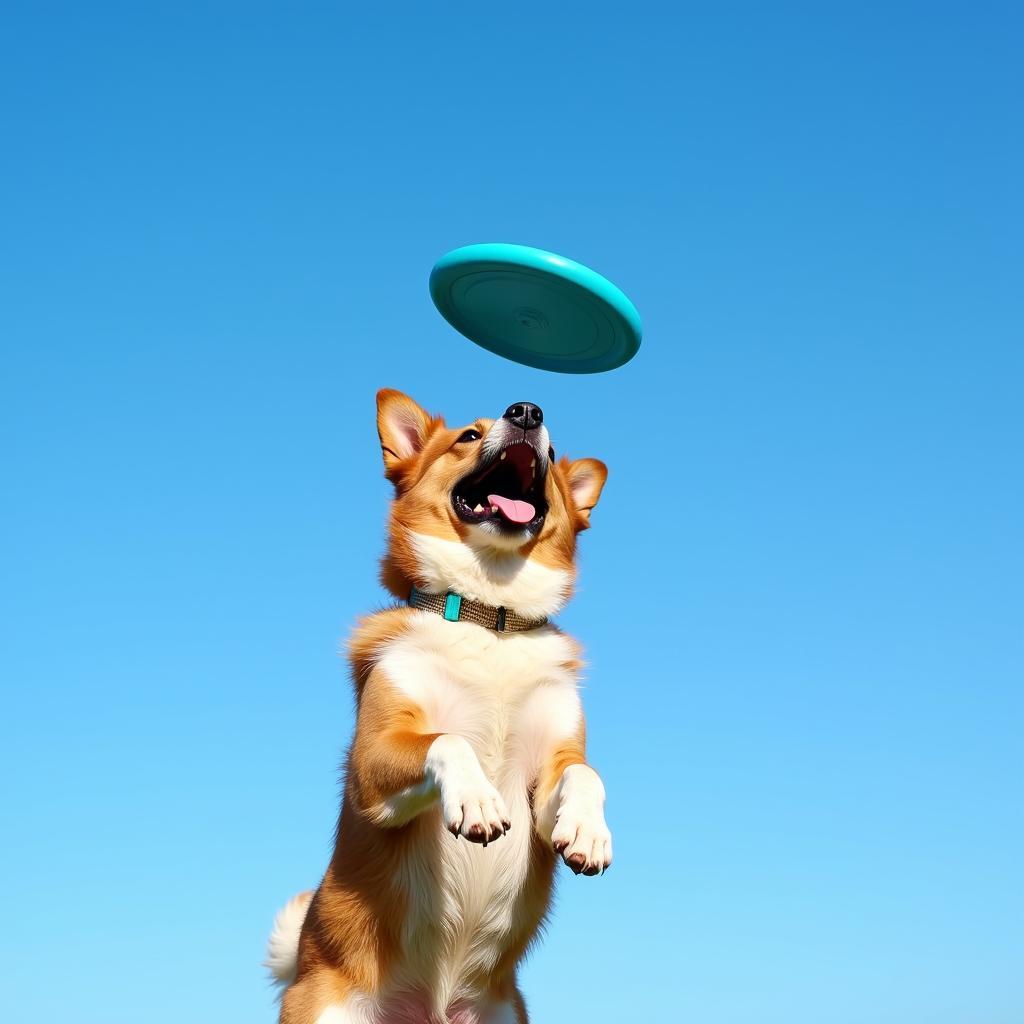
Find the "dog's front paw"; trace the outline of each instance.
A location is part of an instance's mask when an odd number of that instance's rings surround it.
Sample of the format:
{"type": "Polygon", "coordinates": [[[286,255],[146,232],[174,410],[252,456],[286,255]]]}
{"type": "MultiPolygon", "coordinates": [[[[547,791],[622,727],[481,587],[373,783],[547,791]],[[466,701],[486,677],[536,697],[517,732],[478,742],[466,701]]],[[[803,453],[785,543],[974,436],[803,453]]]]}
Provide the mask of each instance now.
{"type": "Polygon", "coordinates": [[[481,774],[480,778],[466,784],[450,784],[442,795],[442,810],[447,828],[457,837],[461,835],[470,841],[484,845],[504,835],[512,825],[503,799],[495,787],[481,774]]]}
{"type": "Polygon", "coordinates": [[[555,850],[574,873],[592,876],[602,873],[610,866],[612,859],[611,835],[600,807],[574,808],[571,804],[560,809],[552,835],[552,844],[555,850]]]}
{"type": "Polygon", "coordinates": [[[435,740],[428,751],[424,777],[436,786],[440,797],[441,809],[446,827],[457,837],[461,835],[473,842],[485,844],[503,835],[511,826],[507,809],[499,792],[487,779],[471,746],[462,736],[444,733],[435,740]]]}

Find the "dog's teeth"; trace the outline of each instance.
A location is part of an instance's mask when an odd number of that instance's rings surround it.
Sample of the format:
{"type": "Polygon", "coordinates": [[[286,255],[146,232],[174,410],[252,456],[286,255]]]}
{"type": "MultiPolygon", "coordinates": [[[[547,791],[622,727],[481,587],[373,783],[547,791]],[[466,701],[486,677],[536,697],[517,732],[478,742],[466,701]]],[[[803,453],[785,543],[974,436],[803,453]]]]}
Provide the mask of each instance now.
{"type": "Polygon", "coordinates": [[[536,464],[536,459],[533,459],[531,462],[531,469],[535,468],[536,464]]]}
{"type": "Polygon", "coordinates": [[[501,461],[502,460],[506,459],[507,453],[506,451],[502,451],[500,457],[501,461]]]}
{"type": "Polygon", "coordinates": [[[499,511],[498,510],[497,506],[492,505],[490,509],[491,513],[496,513],[499,511]]]}
{"type": "Polygon", "coordinates": [[[480,513],[484,511],[482,505],[478,503],[475,507],[473,511],[476,513],[480,513]]]}

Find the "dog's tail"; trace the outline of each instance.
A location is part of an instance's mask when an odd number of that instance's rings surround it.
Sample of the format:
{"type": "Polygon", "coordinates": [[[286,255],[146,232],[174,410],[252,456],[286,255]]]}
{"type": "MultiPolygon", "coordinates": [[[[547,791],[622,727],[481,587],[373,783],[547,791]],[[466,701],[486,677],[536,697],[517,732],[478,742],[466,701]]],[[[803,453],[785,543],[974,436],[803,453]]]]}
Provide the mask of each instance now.
{"type": "Polygon", "coordinates": [[[295,980],[297,969],[300,932],[311,902],[313,893],[309,891],[296,895],[277,913],[268,943],[265,964],[275,982],[283,986],[290,984],[295,980]]]}

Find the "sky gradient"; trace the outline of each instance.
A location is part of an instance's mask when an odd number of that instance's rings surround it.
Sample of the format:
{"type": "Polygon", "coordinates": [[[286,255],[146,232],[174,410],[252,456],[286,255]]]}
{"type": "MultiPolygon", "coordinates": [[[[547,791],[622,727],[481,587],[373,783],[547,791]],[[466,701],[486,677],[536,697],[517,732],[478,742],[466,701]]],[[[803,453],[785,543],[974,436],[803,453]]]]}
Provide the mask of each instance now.
{"type": "Polygon", "coordinates": [[[581,545],[581,588],[559,622],[586,646],[590,754],[606,781],[617,863],[599,880],[564,874],[547,937],[521,976],[534,1021],[676,1020],[715,1024],[1018,1024],[1024,1017],[1024,820],[1021,803],[1024,659],[1022,234],[1024,22],[1018,5],[806,5],[363,5],[7,5],[0,40],[4,157],[0,170],[0,434],[3,438],[0,752],[6,923],[0,934],[5,1022],[73,1019],[79,1024],[271,1023],[276,1010],[259,962],[274,912],[294,892],[316,884],[328,858],[353,704],[339,648],[356,617],[387,602],[376,580],[387,502],[373,422],[375,389],[395,386],[459,423],[526,399],[542,406],[558,451],[605,460],[611,477],[581,545]],[[530,243],[587,263],[623,287],[642,313],[646,339],[634,362],[605,376],[564,377],[506,363],[463,340],[434,311],[426,289],[431,263],[450,248],[480,240],[530,243]]]}

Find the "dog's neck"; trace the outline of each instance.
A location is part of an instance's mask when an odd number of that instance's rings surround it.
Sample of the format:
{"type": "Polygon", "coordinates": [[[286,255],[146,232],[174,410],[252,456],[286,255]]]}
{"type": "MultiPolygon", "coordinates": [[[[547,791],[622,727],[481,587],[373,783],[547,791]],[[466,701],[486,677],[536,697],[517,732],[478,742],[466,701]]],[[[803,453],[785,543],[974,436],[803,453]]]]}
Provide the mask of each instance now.
{"type": "Polygon", "coordinates": [[[453,592],[469,600],[510,609],[529,619],[540,619],[553,616],[564,607],[573,592],[574,575],[569,571],[547,567],[516,552],[504,552],[412,532],[409,536],[417,568],[415,584],[420,590],[441,594],[453,592]]]}

